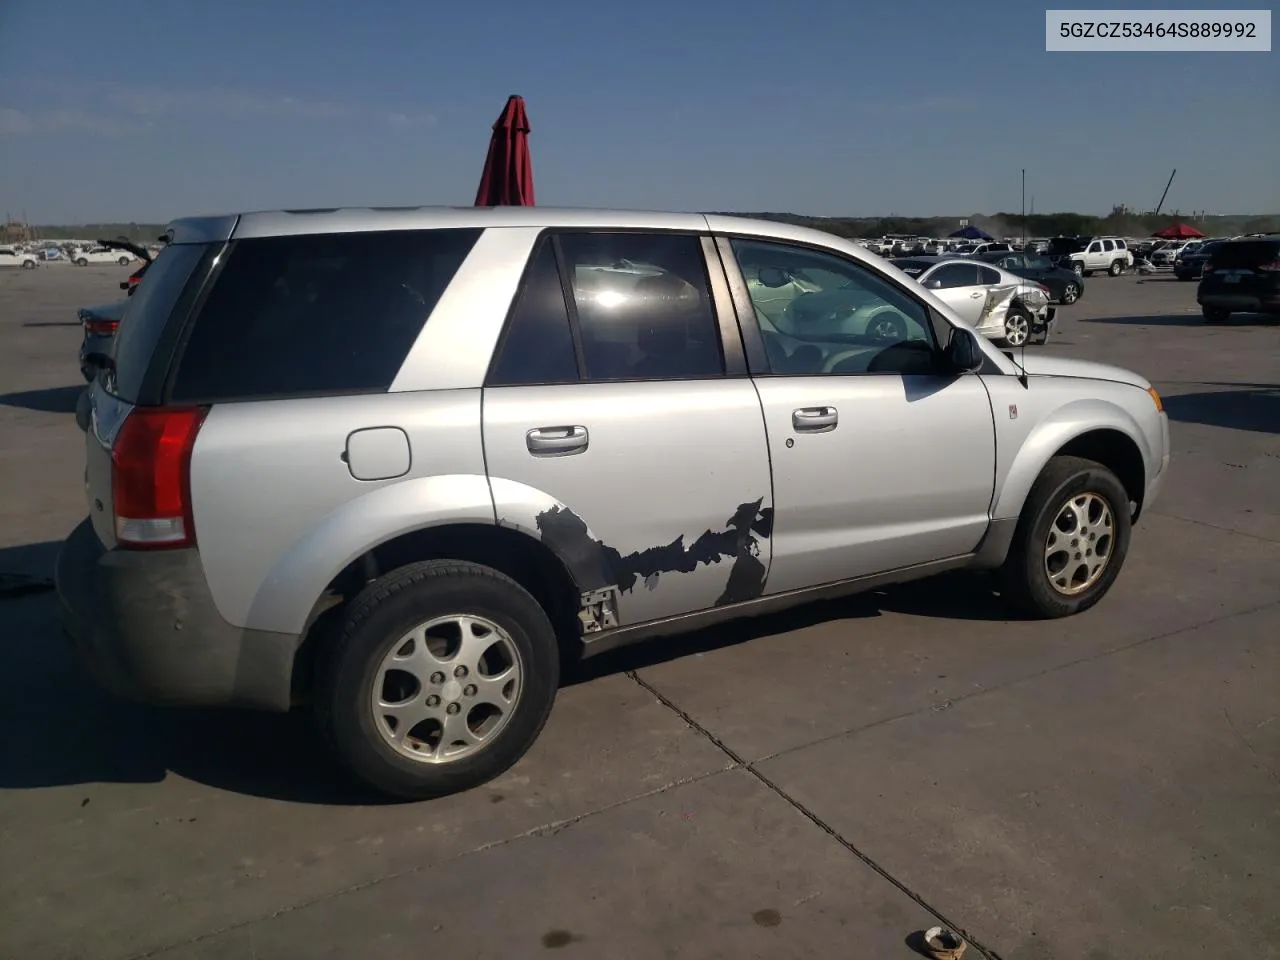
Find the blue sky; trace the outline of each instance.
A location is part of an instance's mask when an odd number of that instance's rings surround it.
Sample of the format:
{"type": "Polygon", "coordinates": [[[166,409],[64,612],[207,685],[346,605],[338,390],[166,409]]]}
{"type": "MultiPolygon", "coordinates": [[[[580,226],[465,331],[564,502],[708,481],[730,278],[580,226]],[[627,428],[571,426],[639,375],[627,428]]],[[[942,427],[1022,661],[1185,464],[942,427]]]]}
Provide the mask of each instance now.
{"type": "Polygon", "coordinates": [[[149,221],[199,213],[279,207],[473,202],[491,125],[510,92],[527,100],[538,201],[544,205],[793,212],[829,215],[923,215],[1018,210],[1022,167],[1037,210],[1107,211],[1115,203],[1152,208],[1172,167],[1179,169],[1165,207],[1226,213],[1280,211],[1280,54],[1045,53],[1044,5],[988,0],[878,4],[837,1],[575,0],[451,3],[440,0],[216,0],[124,4],[77,0],[0,2],[0,210],[38,222],[149,221]]]}

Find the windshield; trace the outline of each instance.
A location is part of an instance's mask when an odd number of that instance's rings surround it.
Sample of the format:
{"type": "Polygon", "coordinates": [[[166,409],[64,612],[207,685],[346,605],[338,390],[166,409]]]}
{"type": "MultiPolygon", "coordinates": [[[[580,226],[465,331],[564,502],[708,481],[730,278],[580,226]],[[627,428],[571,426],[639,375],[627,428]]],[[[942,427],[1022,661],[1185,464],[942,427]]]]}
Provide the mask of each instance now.
{"type": "Polygon", "coordinates": [[[1025,261],[1027,268],[1038,269],[1050,269],[1053,263],[1048,259],[1044,257],[1032,256],[1028,256],[1025,261]]]}
{"type": "Polygon", "coordinates": [[[1051,253],[1058,254],[1063,254],[1077,252],[1084,249],[1085,243],[1077,238],[1061,237],[1050,240],[1048,244],[1048,248],[1051,253]]]}
{"type": "Polygon", "coordinates": [[[115,352],[115,371],[108,371],[106,387],[110,393],[129,403],[138,403],[153,354],[177,302],[205,253],[211,251],[210,245],[182,244],[165,247],[150,265],[146,283],[138,285],[121,320],[115,352]]]}

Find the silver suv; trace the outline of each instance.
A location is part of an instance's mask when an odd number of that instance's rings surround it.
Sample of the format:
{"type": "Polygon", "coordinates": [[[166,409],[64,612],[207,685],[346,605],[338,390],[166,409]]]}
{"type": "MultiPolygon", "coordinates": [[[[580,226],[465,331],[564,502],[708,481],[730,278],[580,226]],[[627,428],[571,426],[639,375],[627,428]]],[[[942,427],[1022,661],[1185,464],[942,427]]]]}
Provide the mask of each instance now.
{"type": "Polygon", "coordinates": [[[957,568],[993,569],[1006,599],[1031,617],[1065,617],[1096,604],[1118,577],[1136,520],[1166,477],[1169,432],[1159,396],[1142,377],[1114,367],[1042,356],[1012,359],[981,339],[938,298],[854,242],[794,226],[714,216],[510,208],[279,211],[178,221],[123,319],[113,361],[92,386],[79,418],[86,432],[88,518],[66,540],[56,570],[65,623],[91,672],[116,692],[155,704],[236,706],[281,711],[310,702],[339,759],[372,786],[403,798],[431,797],[474,786],[504,771],[532,745],[552,708],[564,657],[957,568]]]}

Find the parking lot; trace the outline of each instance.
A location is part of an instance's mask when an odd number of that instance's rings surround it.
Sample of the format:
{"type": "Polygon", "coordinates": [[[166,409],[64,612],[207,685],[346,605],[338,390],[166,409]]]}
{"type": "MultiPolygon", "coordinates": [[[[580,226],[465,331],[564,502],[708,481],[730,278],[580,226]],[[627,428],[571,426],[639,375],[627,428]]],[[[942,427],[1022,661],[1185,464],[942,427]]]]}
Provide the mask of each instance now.
{"type": "Polygon", "coordinates": [[[1056,622],[1012,622],[982,577],[954,576],[615,652],[576,669],[534,751],[505,776],[468,794],[422,804],[382,804],[337,776],[305,717],[159,711],[112,700],[81,675],[61,636],[47,583],[59,542],[84,515],[83,440],[72,416],[79,388],[75,307],[117,299],[124,268],[59,266],[0,274],[0,570],[7,575],[0,612],[0,958],[529,957],[912,957],[911,934],[939,923],[967,933],[972,958],[1280,957],[1280,644],[1280,324],[1252,316],[1204,326],[1191,284],[1164,277],[1091,277],[1081,302],[1064,309],[1047,351],[1132,367],[1157,384],[1172,420],[1173,472],[1156,506],[1142,517],[1118,585],[1093,611],[1056,622]]]}

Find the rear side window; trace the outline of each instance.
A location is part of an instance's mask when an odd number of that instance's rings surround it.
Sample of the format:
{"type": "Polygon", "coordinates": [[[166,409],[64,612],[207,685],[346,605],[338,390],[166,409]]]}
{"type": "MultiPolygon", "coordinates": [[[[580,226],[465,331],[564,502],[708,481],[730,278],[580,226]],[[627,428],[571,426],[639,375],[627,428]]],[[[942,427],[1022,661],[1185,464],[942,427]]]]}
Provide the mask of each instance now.
{"type": "MultiPolygon", "coordinates": [[[[387,391],[438,300],[481,233],[479,228],[307,235],[236,240],[191,329],[170,389],[175,402],[211,402],[278,397],[387,391]]],[[[149,275],[141,291],[154,281],[149,275]]]]}
{"type": "Polygon", "coordinates": [[[1212,250],[1211,263],[1218,267],[1252,267],[1280,260],[1280,240],[1246,240],[1223,243],[1212,250]]]}
{"type": "Polygon", "coordinates": [[[115,346],[115,369],[105,382],[109,391],[126,402],[136,404],[155,398],[149,397],[148,380],[152,378],[152,361],[172,314],[186,312],[179,308],[179,301],[192,299],[218,248],[214,245],[178,244],[165,246],[147,270],[145,282],[139,284],[124,313],[115,346]]]}
{"type": "Polygon", "coordinates": [[[555,255],[553,239],[547,237],[540,241],[507,324],[507,330],[488,380],[489,386],[509,386],[576,382],[579,375],[571,325],[555,255]]]}

